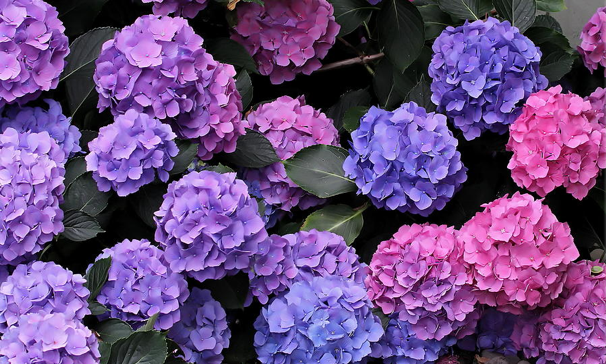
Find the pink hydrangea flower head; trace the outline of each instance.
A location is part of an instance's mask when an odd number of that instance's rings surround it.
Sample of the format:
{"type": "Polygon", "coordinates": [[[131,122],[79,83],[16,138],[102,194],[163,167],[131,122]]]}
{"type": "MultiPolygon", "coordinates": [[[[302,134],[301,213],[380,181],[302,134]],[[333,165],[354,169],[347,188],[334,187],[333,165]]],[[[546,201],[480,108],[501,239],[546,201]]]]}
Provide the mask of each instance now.
{"type": "Polygon", "coordinates": [[[547,90],[538,92],[529,97],[521,115],[510,127],[510,137],[506,149],[514,153],[507,167],[512,171],[512,177],[516,184],[538,194],[543,197],[557,187],[564,186],[567,192],[579,200],[584,198],[595,184],[600,169],[606,168],[606,128],[596,120],[591,103],[572,93],[564,94],[560,85],[547,90]]]}
{"type": "MultiPolygon", "coordinates": [[[[332,145],[339,145],[339,136],[332,120],[323,113],[306,104],[303,97],[293,98],[285,95],[270,103],[263,104],[249,114],[245,121],[246,127],[262,133],[271,143],[280,159],[285,160],[291,157],[303,148],[317,144],[332,145]]],[[[267,203],[277,206],[283,210],[289,211],[294,207],[304,209],[321,204],[322,200],[306,192],[295,184],[286,174],[283,164],[276,163],[260,169],[246,169],[243,173],[243,177],[249,185],[258,183],[260,193],[267,203]]]]}
{"type": "Polygon", "coordinates": [[[587,113],[588,117],[591,121],[595,121],[605,126],[606,126],[606,89],[598,87],[592,94],[585,98],[585,100],[590,102],[591,108],[587,113]]]}
{"type": "Polygon", "coordinates": [[[194,18],[200,11],[205,9],[207,5],[207,0],[142,0],[143,3],[153,3],[153,13],[157,15],[166,15],[173,14],[187,18],[194,18]]]}
{"type": "Polygon", "coordinates": [[[517,193],[510,197],[505,196],[483,206],[484,210],[478,213],[461,228],[460,235],[464,245],[464,261],[470,265],[475,282],[476,294],[480,303],[489,305],[505,312],[520,314],[526,309],[533,309],[546,306],[561,293],[567,265],[580,256],[567,224],[558,221],[547,205],[542,204],[542,200],[535,200],[531,195],[517,193]]]}
{"type": "Polygon", "coordinates": [[[320,60],[324,58],[334,44],[340,28],[333,15],[334,9],[330,2],[326,0],[266,0],[263,6],[252,2],[240,3],[237,8],[238,23],[233,29],[232,38],[243,45],[254,58],[262,75],[269,76],[272,83],[277,84],[293,80],[297,74],[302,73],[308,75],[322,66],[320,60]]]}
{"type": "Polygon", "coordinates": [[[598,9],[583,28],[580,35],[581,42],[577,49],[585,65],[592,73],[597,70],[599,65],[606,66],[606,46],[605,42],[606,38],[606,32],[604,31],[606,22],[606,6],[598,9]]]}
{"type": "Polygon", "coordinates": [[[381,242],[370,263],[370,273],[365,280],[370,298],[387,316],[397,312],[400,320],[408,322],[418,338],[424,340],[441,340],[449,335],[462,337],[473,333],[479,317],[476,305],[477,299],[472,291],[472,278],[463,261],[463,247],[454,228],[443,225],[415,224],[410,226],[402,226],[392,239],[381,242]]]}

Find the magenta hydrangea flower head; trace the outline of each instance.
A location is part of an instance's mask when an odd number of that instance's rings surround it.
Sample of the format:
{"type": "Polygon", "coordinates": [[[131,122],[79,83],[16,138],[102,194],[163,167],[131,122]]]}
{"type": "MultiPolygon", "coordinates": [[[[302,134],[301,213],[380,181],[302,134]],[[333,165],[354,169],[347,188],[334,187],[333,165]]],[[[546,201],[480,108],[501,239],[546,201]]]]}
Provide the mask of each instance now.
{"type": "Polygon", "coordinates": [[[335,42],[340,26],[335,20],[333,7],[328,0],[266,0],[263,5],[251,2],[238,4],[237,11],[238,23],[233,29],[231,38],[243,45],[256,61],[260,74],[270,77],[271,83],[278,84],[293,80],[297,74],[302,73],[308,75],[322,66],[321,62],[335,42]]]}
{"type": "Polygon", "coordinates": [[[382,241],[370,262],[370,273],[365,279],[370,299],[387,315],[398,314],[399,320],[408,322],[416,337],[422,340],[441,340],[447,336],[463,337],[474,332],[479,316],[476,305],[477,299],[472,291],[472,278],[463,261],[463,247],[454,228],[443,225],[416,224],[409,226],[403,225],[391,240],[382,241]]]}
{"type": "Polygon", "coordinates": [[[19,317],[18,325],[13,326],[5,333],[0,341],[0,363],[24,363],[58,364],[62,363],[95,364],[100,362],[99,344],[95,335],[81,322],[61,313],[50,313],[40,312],[32,313],[19,317]]]}
{"type": "Polygon", "coordinates": [[[201,282],[207,279],[219,279],[249,268],[251,259],[257,252],[260,244],[268,237],[263,221],[259,215],[257,201],[249,196],[246,185],[243,181],[236,179],[236,173],[221,174],[209,171],[190,173],[170,184],[159,211],[155,212],[156,229],[155,238],[165,250],[165,258],[174,272],[184,273],[201,282]]]}
{"type": "Polygon", "coordinates": [[[521,106],[531,94],[546,87],[548,83],[546,78],[539,73],[539,64],[542,54],[534,44],[507,21],[501,22],[493,17],[486,20],[479,20],[456,27],[447,27],[435,41],[433,47],[433,56],[429,69],[429,74],[433,81],[431,85],[432,100],[438,107],[438,111],[443,112],[452,120],[455,127],[461,130],[467,140],[475,139],[487,130],[501,134],[507,132],[507,126],[513,122],[521,112],[521,106]]]}
{"type": "Polygon", "coordinates": [[[63,231],[63,212],[59,207],[65,187],[63,183],[65,172],[64,165],[65,155],[62,149],[46,132],[36,133],[20,133],[12,128],[7,128],[0,136],[0,183],[2,190],[0,197],[0,264],[16,265],[28,261],[59,233],[63,231]]]}
{"type": "Polygon", "coordinates": [[[173,272],[165,261],[164,252],[145,240],[125,240],[108,249],[104,249],[96,260],[111,257],[112,259],[108,280],[102,288],[97,298],[98,302],[106,306],[110,311],[106,315],[126,321],[134,327],[142,326],[152,315],[159,314],[154,327],[159,330],[166,330],[172,327],[181,318],[180,307],[189,296],[186,279],[181,274],[173,272]]]}
{"type": "Polygon", "coordinates": [[[585,113],[590,121],[599,123],[604,126],[606,126],[606,89],[598,87],[592,94],[585,98],[585,100],[590,102],[591,106],[591,109],[585,113]]]}
{"type": "MultiPolygon", "coordinates": [[[[323,113],[306,104],[304,97],[292,98],[285,95],[272,102],[260,105],[257,109],[250,113],[245,121],[246,127],[262,133],[271,143],[280,159],[286,160],[305,147],[319,144],[330,145],[339,145],[339,136],[332,120],[323,113]]],[[[287,175],[282,163],[275,163],[260,169],[247,169],[243,171],[243,178],[250,184],[257,183],[261,195],[267,203],[277,206],[286,212],[295,207],[306,209],[320,204],[324,201],[306,192],[296,185],[287,175]]]]}
{"type": "Polygon", "coordinates": [[[359,194],[367,195],[376,207],[428,216],[434,211],[442,209],[467,178],[466,170],[461,161],[461,156],[457,149],[458,142],[448,128],[445,115],[428,112],[413,102],[403,104],[395,111],[388,111],[372,106],[367,114],[362,117],[359,128],[352,133],[351,148],[343,166],[346,176],[355,180],[359,194]]]}
{"type": "Polygon", "coordinates": [[[89,290],[84,286],[85,280],[81,275],[76,274],[54,263],[36,261],[27,265],[23,264],[16,267],[14,271],[0,287],[0,332],[4,332],[9,327],[16,325],[21,317],[29,313],[60,313],[65,315],[66,319],[82,320],[86,314],[90,314],[87,301],[90,294],[89,290]]]}
{"type": "Polygon", "coordinates": [[[132,109],[168,123],[179,138],[199,141],[198,155],[204,160],[211,159],[214,153],[225,152],[229,153],[235,150],[237,137],[245,132],[241,120],[242,101],[235,84],[235,70],[233,66],[217,62],[202,47],[203,39],[194,32],[185,19],[160,16],[146,15],[137,19],[133,25],[124,28],[104,44],[97,60],[94,78],[99,96],[98,107],[102,110],[109,108],[115,116],[132,109]]]}
{"type": "Polygon", "coordinates": [[[383,329],[379,319],[372,312],[372,305],[367,296],[364,286],[344,277],[330,276],[299,280],[286,291],[273,299],[262,310],[254,325],[256,332],[254,342],[259,361],[263,364],[328,363],[340,364],[355,363],[360,361],[371,353],[371,345],[378,342],[383,334],[383,329]]]}
{"type": "Polygon", "coordinates": [[[225,311],[220,304],[212,298],[210,291],[201,289],[194,287],[191,292],[190,296],[181,308],[181,320],[176,323],[168,333],[168,337],[178,344],[183,351],[183,359],[190,363],[219,364],[223,362],[222,350],[230,345],[231,332],[228,325],[225,311]]]}
{"type": "Polygon", "coordinates": [[[35,99],[44,91],[56,88],[61,74],[66,64],[65,59],[69,53],[68,40],[64,33],[65,29],[62,22],[58,18],[58,12],[54,7],[41,0],[4,0],[0,6],[1,49],[0,56],[0,106],[16,102],[23,104],[35,99]]]}
{"type": "Polygon", "coordinates": [[[596,121],[590,101],[585,101],[580,96],[570,93],[563,95],[561,86],[557,86],[545,91],[540,91],[529,98],[520,117],[510,126],[510,137],[506,149],[514,153],[507,167],[512,171],[512,177],[516,184],[538,194],[543,197],[557,187],[562,186],[576,199],[583,199],[595,184],[600,169],[606,168],[606,128],[596,121]]]}
{"type": "Polygon", "coordinates": [[[153,3],[153,13],[157,15],[166,15],[173,14],[187,18],[194,18],[200,11],[205,9],[207,5],[207,0],[142,0],[143,3],[153,3]]]}
{"type": "Polygon", "coordinates": [[[598,66],[606,66],[606,47],[605,43],[606,37],[606,32],[603,31],[606,20],[606,7],[602,7],[597,9],[594,14],[583,28],[580,35],[581,42],[577,49],[585,65],[591,73],[598,69],[598,66]]]}
{"type": "Polygon", "coordinates": [[[157,119],[129,109],[125,114],[118,115],[113,123],[101,128],[98,136],[89,143],[90,152],[86,157],[87,170],[92,171],[99,190],[104,191],[115,190],[119,196],[125,196],[136,192],[143,186],[153,181],[157,175],[160,180],[164,182],[168,181],[170,171],[174,165],[172,158],[178,154],[179,150],[174,140],[176,136],[168,125],[162,123],[157,119]]]}
{"type": "Polygon", "coordinates": [[[464,245],[464,260],[469,265],[475,280],[476,294],[480,303],[487,304],[505,312],[520,314],[525,310],[548,306],[561,293],[567,265],[580,256],[572,238],[568,224],[559,222],[548,206],[542,204],[542,200],[536,200],[530,195],[516,192],[512,197],[505,196],[483,206],[484,210],[478,213],[460,228],[460,236],[464,245]]]}

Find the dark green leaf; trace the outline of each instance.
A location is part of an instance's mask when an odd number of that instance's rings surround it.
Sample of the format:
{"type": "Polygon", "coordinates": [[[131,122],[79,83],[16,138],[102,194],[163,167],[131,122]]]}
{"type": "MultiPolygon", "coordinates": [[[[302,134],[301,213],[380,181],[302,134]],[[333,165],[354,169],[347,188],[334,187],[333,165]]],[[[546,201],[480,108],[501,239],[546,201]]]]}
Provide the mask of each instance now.
{"type": "Polygon", "coordinates": [[[406,75],[399,72],[395,72],[393,67],[388,59],[383,59],[378,65],[375,70],[375,74],[373,78],[373,89],[380,103],[380,107],[386,109],[391,109],[400,104],[415,84],[406,75]]]}
{"type": "Polygon", "coordinates": [[[255,62],[244,46],[233,40],[228,38],[213,38],[205,41],[205,47],[215,60],[233,65],[252,73],[258,73],[255,62]]]}
{"type": "Polygon", "coordinates": [[[236,79],[236,83],[237,89],[240,94],[242,98],[243,110],[247,109],[251,102],[253,97],[253,87],[252,82],[250,76],[246,70],[241,70],[238,74],[236,79]]]}
{"type": "Polygon", "coordinates": [[[537,16],[534,23],[532,27],[543,27],[551,29],[559,33],[563,33],[562,27],[561,26],[557,20],[551,16],[547,14],[543,14],[537,16]]]}
{"type": "Polygon", "coordinates": [[[100,362],[100,364],[106,364],[108,363],[111,352],[111,344],[101,341],[99,343],[99,351],[101,355],[100,362]]]}
{"type": "Polygon", "coordinates": [[[206,167],[205,170],[220,173],[234,173],[235,171],[231,168],[220,163],[218,165],[210,166],[206,167]]]}
{"type": "Polygon", "coordinates": [[[112,261],[111,257],[107,257],[98,260],[94,263],[90,269],[88,269],[85,276],[86,282],[85,286],[90,292],[89,301],[95,300],[97,296],[108,279],[109,271],[112,261]]]}
{"type": "Polygon", "coordinates": [[[344,128],[350,133],[357,129],[359,127],[361,118],[368,112],[369,108],[365,106],[357,106],[348,110],[345,115],[343,119],[344,128]]]}
{"type": "Polygon", "coordinates": [[[51,2],[53,6],[56,6],[59,13],[59,18],[63,21],[66,28],[66,34],[70,37],[80,34],[89,28],[103,7],[109,0],[56,0],[51,2]]]}
{"type": "Polygon", "coordinates": [[[198,144],[185,140],[176,140],[176,143],[179,149],[179,153],[173,160],[175,164],[170,172],[171,176],[185,172],[189,166],[196,156],[198,151],[198,144]]]}
{"type": "Polygon", "coordinates": [[[104,321],[100,322],[94,326],[94,330],[99,336],[102,341],[111,344],[115,342],[120,339],[125,338],[132,334],[133,331],[129,324],[116,318],[111,318],[104,321]]]}
{"type": "Polygon", "coordinates": [[[534,23],[537,10],[536,0],[493,0],[494,6],[498,13],[504,18],[509,21],[523,33],[527,29],[534,23]]]}
{"type": "Polygon", "coordinates": [[[66,189],[70,187],[73,182],[78,178],[87,172],[86,169],[86,162],[84,156],[79,156],[71,159],[67,162],[65,168],[66,170],[64,182],[66,189]]]}
{"type": "Polygon", "coordinates": [[[343,36],[348,34],[357,29],[362,23],[370,18],[372,11],[379,8],[370,5],[368,1],[364,0],[328,0],[334,6],[334,13],[336,20],[341,26],[339,36],[343,36]]]}
{"type": "Polygon", "coordinates": [[[573,55],[561,50],[557,50],[550,53],[543,57],[540,64],[540,70],[541,74],[545,76],[550,82],[554,82],[558,81],[571,70],[573,64],[576,57],[576,55],[573,55]]]}
{"type": "Polygon", "coordinates": [[[430,40],[435,38],[440,35],[443,30],[452,23],[451,17],[446,13],[441,10],[438,5],[433,5],[429,5],[419,6],[418,9],[422,16],[424,21],[425,27],[425,39],[430,40]]]}
{"type": "Polygon", "coordinates": [[[237,141],[237,146],[234,152],[226,155],[226,159],[232,163],[239,166],[249,168],[261,168],[280,161],[273,147],[267,138],[260,133],[254,130],[246,129],[246,134],[239,137],[237,141]]]}
{"type": "Polygon", "coordinates": [[[111,352],[108,364],[163,364],[167,356],[167,344],[163,334],[156,331],[142,331],[140,332],[135,332],[126,338],[121,339],[117,341],[112,345],[111,352]]]}
{"type": "Polygon", "coordinates": [[[565,51],[571,53],[572,49],[568,40],[565,36],[553,29],[545,27],[539,27],[533,26],[526,31],[525,34],[535,45],[539,46],[545,55],[544,49],[544,45],[549,44],[556,46],[565,51]]]}
{"type": "Polygon", "coordinates": [[[167,188],[166,184],[150,184],[145,186],[144,186],[136,193],[130,196],[129,197],[129,201],[133,206],[136,213],[145,224],[155,229],[156,224],[153,218],[154,213],[159,210],[164,198],[164,194],[167,192],[167,188]]]}
{"type": "Polygon", "coordinates": [[[284,224],[278,228],[278,235],[283,235],[292,234],[297,232],[301,230],[301,225],[302,227],[303,222],[289,222],[284,224]]]}
{"type": "Polygon", "coordinates": [[[96,300],[93,300],[88,302],[89,310],[91,311],[91,315],[96,316],[101,315],[108,311],[108,310],[105,306],[101,304],[96,300]]]}
{"type": "Polygon", "coordinates": [[[442,10],[459,19],[464,19],[477,20],[484,17],[493,7],[492,0],[438,0],[438,5],[442,10]]]}
{"type": "Polygon", "coordinates": [[[249,290],[249,282],[246,274],[238,274],[237,275],[226,277],[220,280],[208,280],[203,283],[202,287],[210,290],[213,298],[219,302],[226,309],[243,309],[249,290]]]}
{"type": "Polygon", "coordinates": [[[148,319],[144,325],[140,327],[137,331],[150,331],[154,329],[154,326],[158,318],[159,314],[160,313],[155,313],[153,316],[148,319]]]}
{"type": "Polygon", "coordinates": [[[537,0],[537,6],[538,10],[548,12],[557,12],[568,9],[567,8],[564,0],[537,0]]]}
{"type": "Polygon", "coordinates": [[[405,100],[408,102],[412,101],[425,108],[428,112],[432,112],[436,110],[436,106],[431,100],[431,94],[430,83],[423,76],[421,79],[410,92],[405,100]]]}
{"type": "Polygon", "coordinates": [[[343,126],[343,118],[346,112],[353,107],[358,106],[368,106],[371,101],[371,95],[366,89],[357,90],[348,92],[342,95],[341,96],[336,104],[330,107],[326,113],[328,117],[332,119],[336,128],[340,130],[343,126]]]}
{"type": "Polygon", "coordinates": [[[79,177],[72,183],[65,193],[64,198],[64,202],[61,206],[64,211],[71,210],[77,210],[94,217],[100,213],[107,207],[110,193],[99,191],[96,183],[92,177],[92,173],[85,173],[79,177]]]}
{"type": "Polygon", "coordinates": [[[70,210],[65,212],[63,223],[64,225],[64,231],[60,234],[65,238],[74,241],[85,241],[93,238],[104,231],[99,225],[95,218],[81,211],[70,210]]]}
{"type": "Polygon", "coordinates": [[[352,244],[358,236],[364,224],[363,213],[367,206],[357,209],[353,209],[346,205],[341,204],[339,205],[333,205],[325,207],[309,215],[300,230],[308,231],[314,229],[321,231],[328,231],[342,236],[349,246],[352,244]]]}
{"type": "Polygon", "coordinates": [[[168,356],[165,362],[165,364],[188,364],[184,360],[179,357],[184,356],[183,350],[174,341],[167,338],[168,354],[168,356]]]}

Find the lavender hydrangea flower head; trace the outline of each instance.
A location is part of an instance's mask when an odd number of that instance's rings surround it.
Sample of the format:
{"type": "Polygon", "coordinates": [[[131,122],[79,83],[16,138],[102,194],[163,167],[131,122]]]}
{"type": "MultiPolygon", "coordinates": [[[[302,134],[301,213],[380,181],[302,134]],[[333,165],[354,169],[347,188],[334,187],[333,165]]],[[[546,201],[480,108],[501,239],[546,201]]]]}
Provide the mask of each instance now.
{"type": "Polygon", "coordinates": [[[260,214],[265,224],[267,230],[275,226],[280,219],[287,214],[286,212],[280,209],[280,208],[269,203],[264,199],[261,192],[260,181],[256,180],[249,181],[245,180],[246,185],[247,184],[249,193],[252,197],[256,198],[259,205],[260,214]]]}
{"type": "Polygon", "coordinates": [[[432,93],[432,100],[438,107],[438,111],[443,112],[453,121],[455,127],[461,130],[468,141],[477,138],[486,130],[502,134],[508,130],[507,125],[511,124],[520,113],[522,104],[532,93],[547,87],[547,79],[539,73],[539,64],[542,54],[534,44],[507,21],[500,22],[493,17],[486,20],[480,20],[457,27],[447,27],[435,41],[433,48],[434,53],[429,69],[429,74],[433,80],[431,87],[432,93]]]}
{"type": "Polygon", "coordinates": [[[68,39],[64,33],[65,29],[62,22],[58,18],[58,12],[54,7],[41,0],[5,0],[0,7],[1,48],[0,57],[0,106],[16,102],[23,104],[35,99],[44,91],[56,88],[59,81],[59,77],[65,66],[65,57],[69,54],[68,39]]]}
{"type": "Polygon", "coordinates": [[[83,277],[51,262],[34,261],[28,265],[23,264],[16,267],[14,271],[0,287],[0,332],[4,332],[8,328],[18,323],[19,318],[26,314],[39,312],[50,313],[62,313],[69,319],[81,320],[85,315],[90,314],[87,301],[90,294],[89,290],[84,286],[85,281],[83,277]]]}
{"type": "Polygon", "coordinates": [[[10,127],[20,132],[31,132],[38,133],[46,131],[59,145],[63,150],[66,160],[80,152],[81,148],[79,142],[81,135],[80,131],[75,125],[71,125],[71,118],[64,115],[60,104],[56,101],[49,99],[45,100],[48,105],[48,110],[40,107],[22,107],[15,105],[8,106],[4,108],[2,117],[0,120],[0,131],[3,132],[10,127]]]}
{"type": "Polygon", "coordinates": [[[21,316],[17,325],[11,327],[4,335],[0,341],[0,363],[30,363],[53,364],[68,363],[91,364],[99,363],[100,358],[99,345],[96,337],[83,323],[61,313],[51,313],[39,312],[21,316]]]}
{"type": "Polygon", "coordinates": [[[14,265],[31,260],[34,254],[38,252],[56,235],[63,231],[63,212],[59,207],[65,187],[63,183],[65,172],[64,165],[65,155],[62,149],[46,132],[36,133],[20,133],[12,128],[7,128],[0,136],[0,183],[2,190],[0,197],[0,264],[14,265]]]}
{"type": "Polygon", "coordinates": [[[254,342],[259,361],[263,364],[326,363],[343,364],[359,362],[371,353],[371,345],[379,341],[384,332],[380,321],[372,312],[372,306],[366,295],[364,286],[344,277],[331,276],[300,280],[292,285],[289,290],[273,299],[268,305],[263,307],[261,314],[254,323],[256,331],[254,342]]]}
{"type": "Polygon", "coordinates": [[[511,337],[514,330],[514,326],[518,320],[518,316],[512,314],[499,311],[493,308],[489,308],[483,311],[482,316],[478,324],[475,334],[466,337],[457,341],[457,345],[464,350],[475,352],[477,350],[481,351],[486,350],[508,356],[516,355],[518,351],[511,337]]]}
{"type": "Polygon", "coordinates": [[[461,155],[456,149],[458,142],[448,128],[445,115],[430,113],[411,101],[390,112],[376,107],[371,107],[367,114],[361,119],[360,127],[352,133],[351,148],[343,166],[346,175],[355,180],[359,194],[367,195],[376,207],[427,216],[436,210],[442,210],[467,177],[466,170],[461,161],[461,155]]]}
{"type": "Polygon", "coordinates": [[[191,295],[181,308],[181,319],[169,330],[168,337],[177,343],[183,351],[184,355],[183,359],[190,363],[219,364],[223,362],[222,350],[230,345],[231,332],[228,326],[225,310],[222,307],[219,302],[215,301],[208,290],[204,290],[194,287],[191,292],[191,295]]]}
{"type": "MultiPolygon", "coordinates": [[[[294,98],[283,96],[276,100],[262,105],[248,115],[246,122],[246,127],[262,133],[271,143],[280,159],[286,160],[305,147],[319,144],[330,145],[339,145],[339,136],[332,120],[323,113],[306,104],[304,97],[294,98]]],[[[306,192],[296,185],[287,175],[282,163],[275,163],[260,169],[247,169],[243,171],[243,177],[249,185],[257,183],[261,195],[267,203],[274,205],[285,211],[289,211],[295,207],[306,209],[318,205],[324,201],[306,192]]]]}
{"type": "Polygon", "coordinates": [[[585,113],[588,118],[593,122],[596,122],[606,127],[606,89],[599,87],[584,100],[589,101],[591,105],[591,109],[585,113]]]}
{"type": "Polygon", "coordinates": [[[153,13],[157,15],[166,15],[173,14],[187,18],[194,18],[200,11],[205,9],[207,5],[207,0],[142,0],[143,3],[153,3],[153,13]]]}
{"type": "Polygon", "coordinates": [[[263,6],[252,2],[238,4],[237,10],[238,22],[233,29],[232,38],[244,46],[256,61],[259,71],[262,75],[269,76],[271,83],[278,84],[293,80],[297,74],[302,73],[308,75],[321,67],[321,62],[335,42],[340,26],[335,20],[333,7],[328,0],[267,0],[263,6]]]}
{"type": "Polygon", "coordinates": [[[606,22],[606,7],[602,7],[597,9],[594,14],[583,28],[580,35],[581,43],[577,48],[585,65],[592,74],[600,66],[606,66],[606,43],[605,45],[606,34],[603,30],[606,22]]]}
{"type": "Polygon", "coordinates": [[[105,249],[96,260],[108,257],[112,258],[108,279],[97,297],[98,302],[109,308],[109,316],[123,320],[129,323],[134,327],[140,326],[151,317],[157,313],[159,314],[154,327],[160,330],[166,330],[170,328],[181,318],[180,307],[189,295],[186,279],[181,274],[175,273],[168,267],[164,259],[164,252],[156,247],[146,240],[125,240],[109,249],[105,249]]]}
{"type": "Polygon", "coordinates": [[[115,116],[132,109],[168,123],[179,138],[199,141],[198,155],[204,160],[211,159],[214,153],[225,152],[229,153],[235,150],[237,137],[245,132],[241,120],[242,101],[235,84],[235,70],[233,66],[217,62],[202,47],[203,39],[194,32],[185,19],[148,15],[137,19],[133,25],[124,28],[104,44],[97,60],[94,78],[99,96],[98,107],[102,110],[109,108],[115,116]]]}
{"type": "Polygon", "coordinates": [[[175,135],[169,126],[152,117],[129,109],[125,114],[117,116],[114,123],[100,129],[98,137],[89,142],[90,153],[86,157],[87,170],[92,171],[99,190],[104,191],[115,190],[119,196],[125,196],[136,192],[143,186],[153,181],[157,175],[161,181],[166,182],[169,177],[169,171],[175,166],[172,157],[176,156],[179,151],[174,141],[175,135]]]}
{"type": "Polygon", "coordinates": [[[155,238],[165,250],[165,258],[174,272],[184,273],[201,282],[207,279],[219,279],[249,267],[251,258],[258,251],[260,243],[268,238],[263,221],[259,215],[257,201],[249,196],[246,185],[243,181],[236,179],[236,173],[221,174],[209,171],[190,173],[170,184],[159,211],[155,212],[156,229],[155,238]]]}

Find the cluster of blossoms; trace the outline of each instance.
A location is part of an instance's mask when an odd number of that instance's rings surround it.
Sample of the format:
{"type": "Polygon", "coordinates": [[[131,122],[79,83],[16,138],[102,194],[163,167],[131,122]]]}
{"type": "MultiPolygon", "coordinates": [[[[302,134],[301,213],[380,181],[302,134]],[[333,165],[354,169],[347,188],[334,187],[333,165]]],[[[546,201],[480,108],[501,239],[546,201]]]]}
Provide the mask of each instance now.
{"type": "Polygon", "coordinates": [[[390,112],[373,106],[361,120],[359,128],[352,133],[352,141],[349,156],[344,163],[343,168],[347,176],[354,179],[360,193],[368,196],[376,207],[427,216],[436,210],[442,210],[467,177],[466,170],[461,161],[461,155],[456,149],[458,142],[448,128],[446,116],[429,112],[411,101],[390,112]]]}
{"type": "MultiPolygon", "coordinates": [[[[263,104],[249,114],[245,123],[246,127],[262,133],[271,143],[280,159],[285,160],[291,157],[303,148],[318,144],[331,145],[339,145],[339,139],[338,132],[334,126],[333,121],[323,113],[306,104],[303,97],[293,99],[288,96],[283,96],[270,103],[263,104]]],[[[322,200],[306,192],[296,185],[287,175],[283,164],[278,162],[260,169],[248,169],[243,172],[243,177],[249,184],[258,183],[259,192],[268,204],[274,205],[285,211],[289,211],[295,207],[305,209],[321,204],[322,200]]]]}
{"type": "Polygon", "coordinates": [[[276,225],[276,223],[287,213],[279,208],[269,203],[263,198],[261,191],[261,186],[259,180],[245,180],[246,185],[247,184],[249,193],[251,197],[255,197],[259,203],[263,208],[261,216],[265,224],[267,229],[268,229],[276,225]]]}
{"type": "Polygon", "coordinates": [[[585,113],[589,120],[593,122],[597,122],[606,127],[606,89],[599,87],[591,94],[584,99],[590,102],[591,106],[591,109],[585,113]]]}
{"type": "Polygon", "coordinates": [[[180,307],[189,295],[185,278],[180,274],[172,272],[165,262],[163,252],[146,240],[125,240],[109,249],[105,249],[95,260],[111,257],[111,264],[107,281],[97,296],[98,302],[109,308],[109,316],[123,320],[135,327],[140,326],[155,314],[159,314],[154,328],[165,330],[171,328],[180,318],[180,307]]]}
{"type": "Polygon", "coordinates": [[[475,282],[476,294],[480,303],[496,307],[501,311],[521,314],[524,309],[533,309],[546,306],[561,293],[567,265],[580,256],[574,242],[567,224],[559,222],[548,206],[542,204],[542,200],[536,200],[530,195],[517,192],[511,197],[506,196],[481,206],[485,208],[461,227],[460,236],[464,245],[464,260],[470,266],[475,282]]]}
{"type": "Polygon", "coordinates": [[[184,355],[183,359],[190,363],[221,364],[223,360],[222,350],[229,346],[231,334],[227,322],[225,310],[221,307],[220,303],[214,300],[208,290],[204,290],[194,287],[190,295],[181,308],[181,320],[175,323],[167,335],[180,346],[184,355]]]}
{"type": "Polygon", "coordinates": [[[581,42],[577,49],[585,65],[592,73],[599,68],[597,66],[606,66],[606,46],[605,42],[606,38],[606,32],[604,32],[604,27],[606,23],[606,6],[598,9],[585,26],[584,26],[580,35],[581,42]]]}
{"type": "Polygon", "coordinates": [[[224,151],[229,153],[235,150],[237,137],[244,133],[241,117],[242,104],[240,95],[236,89],[233,66],[217,62],[202,47],[203,39],[194,32],[185,19],[149,15],[138,18],[133,25],[124,28],[104,44],[97,60],[94,78],[99,96],[98,107],[102,110],[109,108],[115,116],[132,109],[138,113],[144,113],[168,123],[179,138],[194,139],[200,142],[198,153],[203,160],[209,159],[216,153],[224,151]]]}
{"type": "Polygon", "coordinates": [[[263,221],[258,213],[258,205],[255,199],[250,197],[245,183],[237,179],[235,173],[221,174],[209,171],[190,172],[179,180],[170,184],[159,211],[155,212],[156,229],[155,238],[165,249],[164,257],[174,272],[184,272],[201,282],[207,279],[219,279],[249,267],[251,258],[257,253],[259,244],[268,238],[263,221]]]}
{"type": "Polygon", "coordinates": [[[437,105],[440,112],[444,112],[463,133],[467,141],[476,138],[486,130],[503,134],[520,113],[520,106],[531,94],[547,86],[547,79],[539,73],[540,51],[534,44],[507,21],[501,22],[494,18],[489,18],[485,21],[480,20],[457,27],[447,27],[432,45],[434,53],[429,69],[429,74],[433,80],[431,86],[433,102],[437,105]]]}
{"type": "Polygon", "coordinates": [[[559,186],[564,186],[568,192],[578,199],[583,199],[595,184],[600,168],[606,168],[606,127],[596,121],[591,103],[572,93],[562,94],[560,85],[545,91],[541,91],[529,97],[521,115],[510,127],[510,137],[506,148],[514,153],[508,165],[512,172],[512,179],[520,186],[544,196],[559,186]]]}
{"type": "Polygon", "coordinates": [[[273,299],[268,305],[263,307],[260,315],[254,325],[256,331],[254,344],[261,364],[294,363],[324,363],[345,364],[359,362],[371,353],[371,345],[378,342],[384,332],[379,319],[372,312],[372,305],[368,299],[364,286],[343,277],[331,276],[300,280],[293,284],[289,290],[273,299]]]}
{"type": "Polygon", "coordinates": [[[16,265],[29,260],[59,233],[63,231],[63,212],[59,207],[64,189],[63,179],[65,174],[64,163],[66,158],[61,148],[46,132],[36,133],[20,133],[12,128],[7,128],[0,136],[0,183],[2,190],[0,197],[0,264],[16,265]]]}
{"type": "Polygon", "coordinates": [[[506,356],[512,356],[517,354],[517,349],[512,339],[512,335],[514,330],[514,326],[517,322],[518,316],[508,313],[499,311],[493,308],[483,310],[482,317],[478,323],[476,330],[476,334],[468,336],[462,339],[457,341],[457,345],[462,349],[473,352],[477,350],[481,351],[485,350],[489,350],[490,352],[502,354],[506,356]]]}
{"type": "Polygon", "coordinates": [[[369,297],[387,316],[397,312],[399,320],[406,321],[417,338],[423,340],[440,340],[450,335],[462,337],[473,333],[479,316],[476,307],[477,300],[472,291],[472,278],[463,261],[463,248],[453,227],[415,224],[401,227],[392,239],[382,242],[373,256],[370,265],[370,274],[366,279],[369,297]]]}
{"type": "Polygon", "coordinates": [[[15,102],[22,104],[35,99],[43,92],[57,87],[60,75],[65,67],[65,57],[69,54],[68,39],[64,33],[65,29],[62,23],[58,18],[58,12],[54,7],[41,0],[5,0],[1,6],[0,26],[2,30],[0,60],[0,106],[15,102]]]}
{"type": "Polygon", "coordinates": [[[174,14],[178,16],[182,16],[188,18],[193,18],[202,10],[206,8],[208,0],[142,0],[143,3],[153,3],[153,13],[157,15],[163,15],[174,14]]]}
{"type": "Polygon", "coordinates": [[[136,192],[143,186],[153,181],[157,175],[160,180],[164,182],[168,181],[170,171],[174,165],[172,158],[178,154],[179,150],[173,140],[176,136],[172,131],[170,126],[162,123],[157,119],[129,109],[125,114],[117,116],[114,123],[100,129],[98,137],[92,140],[89,144],[90,153],[86,157],[87,170],[92,171],[99,190],[104,191],[115,190],[119,196],[125,196],[136,192]]]}
{"type": "Polygon", "coordinates": [[[308,75],[321,67],[321,62],[335,42],[340,27],[335,20],[333,7],[328,0],[268,0],[262,5],[251,2],[238,4],[237,12],[238,18],[238,23],[233,29],[232,38],[244,46],[256,61],[259,71],[262,75],[269,76],[272,83],[277,84],[293,80],[298,72],[308,75]]]}

